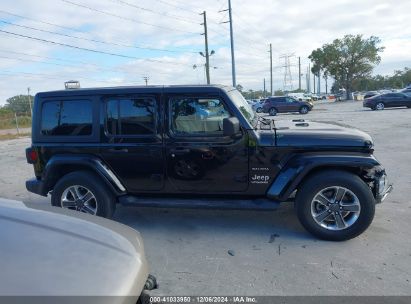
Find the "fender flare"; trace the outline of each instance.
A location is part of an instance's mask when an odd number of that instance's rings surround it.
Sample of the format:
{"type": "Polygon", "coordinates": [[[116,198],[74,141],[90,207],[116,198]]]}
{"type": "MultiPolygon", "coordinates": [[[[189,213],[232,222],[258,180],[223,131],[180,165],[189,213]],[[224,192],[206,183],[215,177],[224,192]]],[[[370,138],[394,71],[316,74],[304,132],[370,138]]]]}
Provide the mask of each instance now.
{"type": "Polygon", "coordinates": [[[322,154],[318,155],[310,154],[307,155],[301,154],[293,157],[284,165],[269,188],[266,194],[268,198],[279,201],[286,201],[294,190],[296,190],[298,186],[304,178],[314,170],[328,167],[330,168],[353,169],[361,171],[369,171],[373,169],[379,171],[383,170],[379,162],[371,155],[342,155],[322,154]]]}
{"type": "MultiPolygon", "coordinates": [[[[69,166],[79,166],[84,167],[100,176],[102,180],[113,192],[117,196],[125,193],[126,189],[121,182],[113,172],[102,160],[95,156],[86,154],[70,155],[60,154],[52,156],[45,166],[42,176],[42,180],[44,181],[44,190],[46,193],[50,191],[61,176],[61,168],[69,166]]],[[[75,170],[68,170],[71,172],[75,170]]]]}

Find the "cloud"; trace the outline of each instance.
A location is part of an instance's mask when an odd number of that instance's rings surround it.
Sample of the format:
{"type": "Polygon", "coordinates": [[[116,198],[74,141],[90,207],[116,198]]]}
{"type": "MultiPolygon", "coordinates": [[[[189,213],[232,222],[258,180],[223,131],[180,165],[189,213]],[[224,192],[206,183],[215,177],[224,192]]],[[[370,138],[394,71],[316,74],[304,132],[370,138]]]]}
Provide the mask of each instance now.
{"type": "MultiPolygon", "coordinates": [[[[133,58],[116,57],[64,47],[0,33],[0,105],[10,96],[26,92],[28,86],[35,92],[63,88],[63,82],[70,79],[79,79],[82,86],[139,85],[144,84],[143,76],[150,76],[150,84],[180,84],[204,83],[204,58],[197,53],[204,50],[204,41],[201,11],[207,11],[210,50],[215,50],[215,54],[210,58],[212,83],[231,84],[231,59],[229,29],[227,12],[218,12],[227,8],[226,0],[195,1],[185,2],[181,0],[143,1],[122,0],[142,8],[125,5],[116,0],[68,0],[99,11],[76,6],[60,0],[31,1],[27,0],[5,0],[0,8],[0,19],[22,25],[84,38],[124,44],[170,50],[169,52],[148,50],[105,44],[26,29],[0,23],[0,29],[21,34],[86,48],[125,55],[133,58]],[[30,18],[26,19],[6,14],[1,11],[8,12],[30,18]],[[30,55],[16,54],[10,52],[23,52],[30,55]],[[40,20],[47,23],[41,23],[30,19],[40,20]]],[[[411,66],[411,27],[408,23],[411,1],[365,0],[303,1],[233,0],[233,12],[237,81],[247,89],[262,89],[264,77],[269,88],[269,43],[273,44],[274,88],[281,88],[284,74],[280,54],[294,53],[291,70],[295,88],[297,84],[297,57],[301,56],[302,72],[306,71],[309,53],[316,48],[346,34],[358,34],[379,36],[386,48],[382,56],[382,61],[375,71],[386,75],[405,66],[411,66]]]]}

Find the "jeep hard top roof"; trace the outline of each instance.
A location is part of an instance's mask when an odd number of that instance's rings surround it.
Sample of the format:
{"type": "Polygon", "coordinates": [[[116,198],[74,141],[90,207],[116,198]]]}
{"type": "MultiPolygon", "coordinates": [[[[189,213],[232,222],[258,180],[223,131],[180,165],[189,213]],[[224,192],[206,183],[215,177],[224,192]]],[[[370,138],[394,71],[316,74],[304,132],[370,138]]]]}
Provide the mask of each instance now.
{"type": "Polygon", "coordinates": [[[158,93],[162,92],[167,93],[195,93],[200,91],[203,93],[217,93],[222,91],[228,92],[235,89],[231,86],[217,85],[171,85],[167,86],[163,85],[159,86],[129,86],[107,87],[89,88],[69,89],[52,91],[42,92],[37,93],[35,97],[41,97],[72,96],[97,95],[108,94],[121,94],[144,93],[158,93]]]}

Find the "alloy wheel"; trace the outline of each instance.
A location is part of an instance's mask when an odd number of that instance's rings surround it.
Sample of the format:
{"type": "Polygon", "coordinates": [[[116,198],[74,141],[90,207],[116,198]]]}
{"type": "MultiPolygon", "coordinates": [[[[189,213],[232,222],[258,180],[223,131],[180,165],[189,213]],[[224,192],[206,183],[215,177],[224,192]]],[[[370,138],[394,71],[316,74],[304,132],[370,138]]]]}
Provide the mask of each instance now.
{"type": "Polygon", "coordinates": [[[350,227],[358,220],[361,210],[360,202],[357,196],[347,188],[339,186],[333,186],[320,190],[314,197],[311,203],[311,215],[315,222],[320,226],[328,230],[342,230],[350,227]]]}
{"type": "Polygon", "coordinates": [[[97,206],[98,208],[97,200],[94,194],[87,188],[83,186],[78,185],[74,185],[65,189],[62,194],[61,199],[61,207],[65,208],[95,215],[97,214],[97,206]]]}
{"type": "Polygon", "coordinates": [[[376,107],[377,110],[384,110],[385,106],[383,102],[382,104],[381,102],[377,104],[376,107]]]}

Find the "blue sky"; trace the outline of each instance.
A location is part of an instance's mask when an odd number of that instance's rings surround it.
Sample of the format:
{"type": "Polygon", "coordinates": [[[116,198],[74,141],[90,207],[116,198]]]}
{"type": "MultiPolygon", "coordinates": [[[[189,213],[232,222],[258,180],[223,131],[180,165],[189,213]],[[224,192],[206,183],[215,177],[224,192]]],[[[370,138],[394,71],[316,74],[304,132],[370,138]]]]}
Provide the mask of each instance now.
{"type": "MultiPolygon", "coordinates": [[[[96,53],[38,41],[0,32],[0,104],[13,95],[26,93],[29,86],[33,92],[63,88],[64,81],[75,79],[80,81],[83,87],[127,85],[142,85],[144,76],[150,76],[149,84],[183,84],[204,83],[204,58],[197,53],[204,50],[204,42],[201,11],[207,11],[210,49],[216,52],[211,58],[211,79],[213,83],[231,84],[231,66],[228,24],[220,23],[228,20],[227,12],[218,12],[227,8],[227,0],[192,1],[174,0],[55,0],[30,1],[26,0],[3,0],[0,5],[0,30],[78,47],[126,56],[127,58],[96,53]],[[137,47],[160,49],[167,51],[141,49],[137,47]]],[[[307,57],[312,50],[345,34],[359,34],[379,36],[386,48],[382,56],[382,63],[376,68],[375,73],[389,74],[406,66],[411,67],[411,47],[409,13],[411,9],[411,1],[401,0],[382,1],[378,0],[291,1],[279,0],[275,1],[261,0],[248,1],[232,0],[236,52],[237,82],[247,89],[261,89],[265,77],[268,85],[269,73],[268,44],[273,43],[274,89],[283,88],[283,72],[279,55],[286,53],[294,53],[295,57],[291,58],[293,85],[297,88],[297,56],[301,57],[303,74],[308,64],[307,57]]]]}

